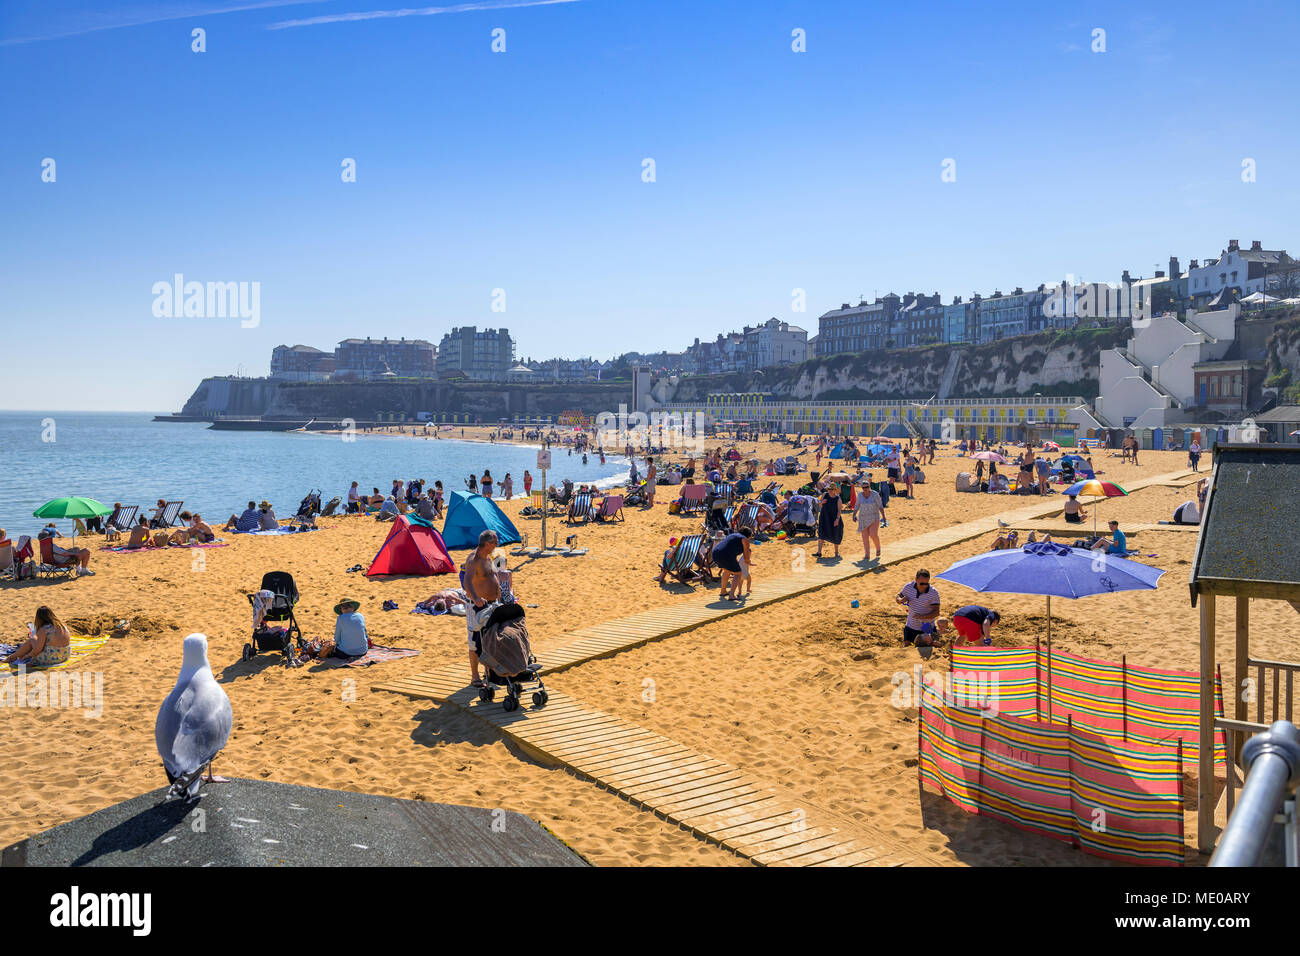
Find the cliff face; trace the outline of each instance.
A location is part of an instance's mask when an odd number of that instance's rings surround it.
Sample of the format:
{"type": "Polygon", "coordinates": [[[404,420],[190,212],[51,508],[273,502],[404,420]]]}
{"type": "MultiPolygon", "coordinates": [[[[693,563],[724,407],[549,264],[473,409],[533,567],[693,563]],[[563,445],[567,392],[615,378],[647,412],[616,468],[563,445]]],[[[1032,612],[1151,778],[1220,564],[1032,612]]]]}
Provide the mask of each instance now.
{"type": "Polygon", "coordinates": [[[795,365],[742,374],[681,377],[676,384],[656,393],[662,401],[701,402],[708,393],[764,391],[779,399],[834,400],[928,397],[939,392],[945,370],[954,351],[960,353],[949,398],[1006,397],[1036,393],[1094,398],[1098,392],[1099,352],[1120,345],[1129,336],[1129,331],[1111,328],[1040,333],[977,346],[949,345],[832,356],[795,365]]]}

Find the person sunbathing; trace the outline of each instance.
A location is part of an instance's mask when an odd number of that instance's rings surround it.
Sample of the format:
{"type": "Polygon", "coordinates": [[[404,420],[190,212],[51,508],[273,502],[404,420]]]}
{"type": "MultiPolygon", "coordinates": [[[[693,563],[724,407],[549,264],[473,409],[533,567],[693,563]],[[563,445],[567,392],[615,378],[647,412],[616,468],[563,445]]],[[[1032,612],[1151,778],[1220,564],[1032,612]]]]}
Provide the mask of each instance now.
{"type": "Polygon", "coordinates": [[[998,550],[1015,549],[1018,545],[1018,531],[1010,531],[1005,534],[1000,535],[996,538],[991,550],[998,550]]]}
{"type": "Polygon", "coordinates": [[[54,666],[66,662],[69,656],[71,632],[59,619],[49,607],[43,605],[37,608],[31,630],[31,636],[11,654],[4,658],[4,663],[40,668],[54,666]]]}
{"type": "Polygon", "coordinates": [[[468,596],[463,589],[455,588],[448,588],[433,593],[429,598],[417,604],[418,608],[427,608],[438,614],[449,612],[452,608],[468,604],[468,596]]]}
{"type": "Polygon", "coordinates": [[[154,516],[150,521],[151,526],[157,528],[165,527],[166,523],[163,519],[167,506],[165,499],[159,499],[154,510],[154,516]]]}
{"type": "Polygon", "coordinates": [[[1064,520],[1068,523],[1082,523],[1087,514],[1078,501],[1076,495],[1069,495],[1064,507],[1064,520]]]}
{"type": "Polygon", "coordinates": [[[258,517],[260,530],[274,530],[279,527],[279,523],[270,503],[265,499],[259,503],[258,517]]]}

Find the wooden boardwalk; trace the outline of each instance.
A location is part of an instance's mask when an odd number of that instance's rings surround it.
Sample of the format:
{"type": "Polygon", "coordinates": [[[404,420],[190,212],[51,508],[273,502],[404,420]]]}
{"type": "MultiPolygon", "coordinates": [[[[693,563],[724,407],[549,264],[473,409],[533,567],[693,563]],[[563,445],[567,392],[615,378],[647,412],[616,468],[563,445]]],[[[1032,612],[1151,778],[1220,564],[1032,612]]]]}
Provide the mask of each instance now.
{"type": "Polygon", "coordinates": [[[521,709],[507,713],[499,702],[480,703],[476,692],[464,686],[463,668],[454,674],[419,676],[423,696],[457,705],[514,740],[689,832],[761,865],[903,866],[924,865],[925,861],[899,841],[861,825],[838,819],[824,809],[798,806],[797,801],[741,771],[672,740],[602,712],[588,709],[554,689],[546,706],[537,709],[525,701],[521,709]]]}
{"type": "MultiPolygon", "coordinates": [[[[498,702],[483,704],[466,684],[466,666],[460,663],[374,685],[372,689],[450,703],[485,721],[513,739],[690,832],[763,865],[924,865],[928,863],[897,841],[861,825],[837,820],[823,809],[805,810],[788,796],[737,769],[662,736],[602,712],[588,709],[561,693],[549,689],[550,701],[541,709],[527,704],[508,714],[498,702]]],[[[567,643],[545,652],[544,675],[688,631],[699,626],[813,591],[998,530],[1000,519],[1015,528],[1061,511],[1060,499],[1027,503],[1022,507],[890,543],[886,558],[873,562],[815,563],[804,572],[758,583],[744,603],[722,601],[706,592],[669,605],[573,631],[567,643]]],[[[1131,491],[1171,481],[1183,473],[1171,473],[1125,486],[1131,491]]]]}

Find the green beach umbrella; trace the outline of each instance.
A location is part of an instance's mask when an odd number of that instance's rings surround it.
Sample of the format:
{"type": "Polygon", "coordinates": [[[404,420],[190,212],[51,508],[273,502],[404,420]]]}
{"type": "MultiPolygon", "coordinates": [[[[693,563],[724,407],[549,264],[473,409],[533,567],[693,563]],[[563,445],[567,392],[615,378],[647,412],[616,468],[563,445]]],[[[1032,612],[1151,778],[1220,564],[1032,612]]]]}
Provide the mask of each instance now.
{"type": "Polygon", "coordinates": [[[45,503],[33,513],[34,517],[51,519],[58,518],[83,518],[108,515],[114,510],[93,499],[79,496],[55,498],[45,503]]]}

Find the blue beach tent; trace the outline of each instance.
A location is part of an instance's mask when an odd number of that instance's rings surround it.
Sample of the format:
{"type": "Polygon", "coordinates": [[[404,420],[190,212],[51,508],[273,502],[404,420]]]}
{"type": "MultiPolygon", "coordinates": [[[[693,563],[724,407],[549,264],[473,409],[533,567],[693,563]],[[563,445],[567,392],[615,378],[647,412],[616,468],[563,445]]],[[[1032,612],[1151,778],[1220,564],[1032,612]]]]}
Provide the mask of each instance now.
{"type": "Polygon", "coordinates": [[[510,520],[493,501],[480,495],[457,491],[452,491],[442,534],[447,549],[477,548],[479,535],[485,530],[495,531],[500,545],[521,542],[520,533],[510,520]]]}

